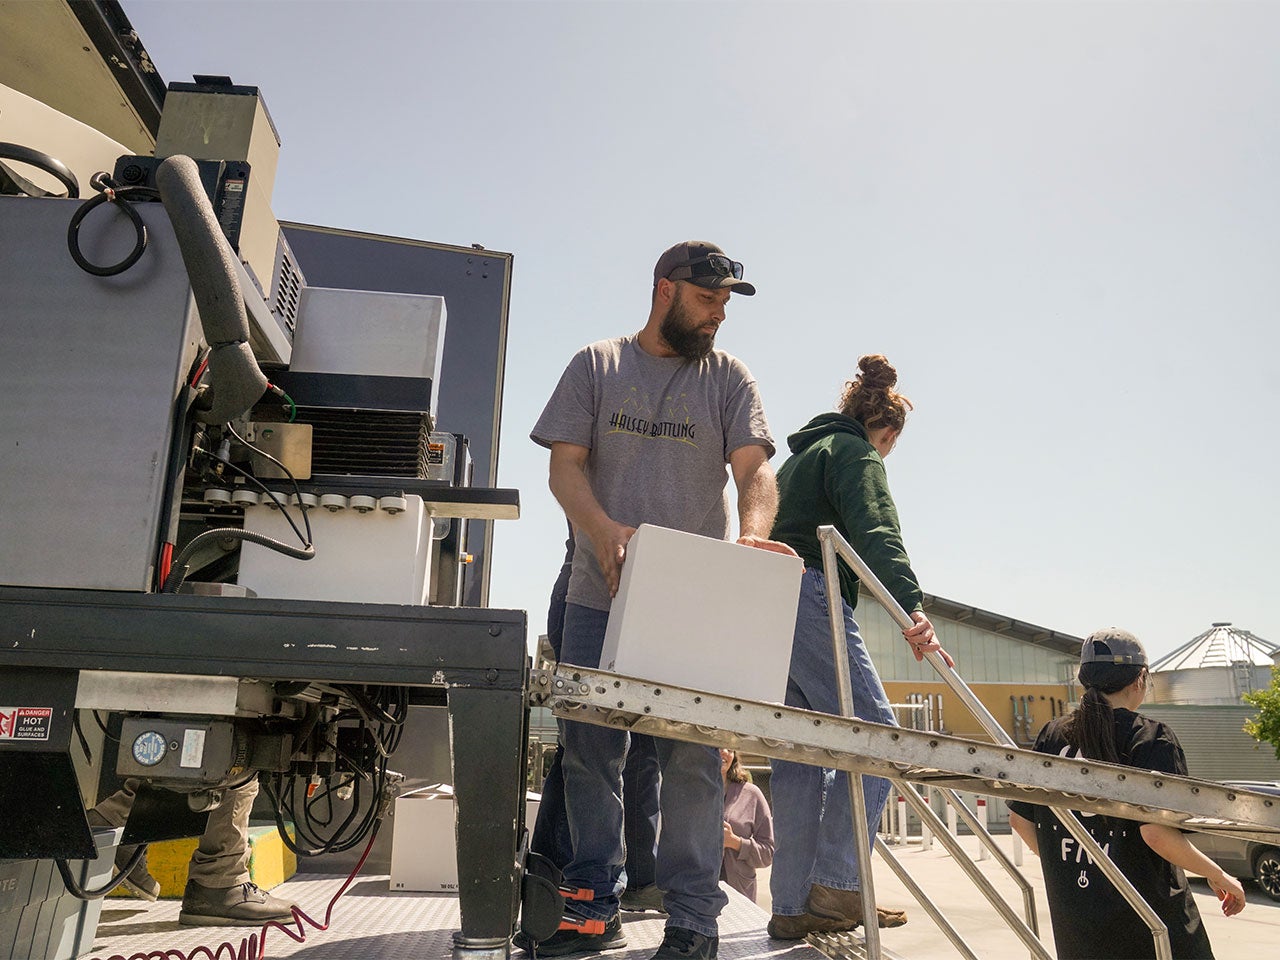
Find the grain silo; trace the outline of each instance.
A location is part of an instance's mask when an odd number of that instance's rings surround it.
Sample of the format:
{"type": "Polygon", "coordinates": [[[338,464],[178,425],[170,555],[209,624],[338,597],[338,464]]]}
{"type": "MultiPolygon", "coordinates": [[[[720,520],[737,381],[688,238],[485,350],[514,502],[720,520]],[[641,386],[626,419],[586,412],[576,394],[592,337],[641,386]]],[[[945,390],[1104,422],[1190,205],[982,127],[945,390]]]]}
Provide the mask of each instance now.
{"type": "Polygon", "coordinates": [[[1187,643],[1151,664],[1153,686],[1148,702],[1179,704],[1240,704],[1242,694],[1267,688],[1271,682],[1271,669],[1280,653],[1280,647],[1228,622],[1219,622],[1187,643]]]}

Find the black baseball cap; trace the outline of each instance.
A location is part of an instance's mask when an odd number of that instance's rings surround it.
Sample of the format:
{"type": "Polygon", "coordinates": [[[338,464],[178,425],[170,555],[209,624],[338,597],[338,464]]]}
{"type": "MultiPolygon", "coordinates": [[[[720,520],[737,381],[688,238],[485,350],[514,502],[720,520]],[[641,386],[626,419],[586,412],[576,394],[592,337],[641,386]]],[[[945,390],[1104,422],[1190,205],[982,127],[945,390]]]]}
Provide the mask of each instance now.
{"type": "Polygon", "coordinates": [[[1117,627],[1110,627],[1093,632],[1082,644],[1080,659],[1081,664],[1097,662],[1129,665],[1148,666],[1148,660],[1144,647],[1134,634],[1117,627]]]}
{"type": "Polygon", "coordinates": [[[719,246],[705,241],[686,241],[672,246],[660,256],[654,270],[654,286],[662,279],[681,280],[709,289],[728,288],[737,293],[748,296],[756,294],[754,285],[742,279],[743,267],[741,263],[730,259],[719,246]]]}

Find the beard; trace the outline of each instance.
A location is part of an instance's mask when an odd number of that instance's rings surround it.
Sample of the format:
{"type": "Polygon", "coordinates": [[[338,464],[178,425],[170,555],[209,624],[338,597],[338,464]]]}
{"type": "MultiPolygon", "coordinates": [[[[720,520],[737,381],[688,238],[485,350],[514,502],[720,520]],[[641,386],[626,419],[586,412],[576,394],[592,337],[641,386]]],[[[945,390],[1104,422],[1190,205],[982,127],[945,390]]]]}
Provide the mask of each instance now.
{"type": "Polygon", "coordinates": [[[706,333],[694,326],[682,301],[682,294],[678,293],[661,321],[660,334],[669,346],[680,356],[691,361],[699,361],[708,356],[714,346],[715,333],[706,333]]]}

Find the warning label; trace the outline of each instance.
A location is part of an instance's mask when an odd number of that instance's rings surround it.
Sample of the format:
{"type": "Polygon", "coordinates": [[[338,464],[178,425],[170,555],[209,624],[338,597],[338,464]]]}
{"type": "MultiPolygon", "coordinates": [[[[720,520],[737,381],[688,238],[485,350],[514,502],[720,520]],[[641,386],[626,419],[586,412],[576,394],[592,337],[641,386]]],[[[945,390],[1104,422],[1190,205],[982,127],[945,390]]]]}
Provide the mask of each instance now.
{"type": "Polygon", "coordinates": [[[0,706],[0,740],[49,740],[51,731],[52,707],[22,707],[0,706]]]}

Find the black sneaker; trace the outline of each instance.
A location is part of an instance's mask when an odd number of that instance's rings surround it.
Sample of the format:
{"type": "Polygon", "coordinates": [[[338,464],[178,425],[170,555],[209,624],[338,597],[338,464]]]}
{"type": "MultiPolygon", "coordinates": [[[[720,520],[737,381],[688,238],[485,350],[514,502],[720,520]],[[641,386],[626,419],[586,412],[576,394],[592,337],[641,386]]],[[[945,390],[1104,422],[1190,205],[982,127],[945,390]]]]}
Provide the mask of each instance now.
{"type": "Polygon", "coordinates": [[[678,927],[669,927],[665,930],[663,942],[649,960],[713,960],[717,957],[718,937],[707,937],[689,929],[678,927]]]}
{"type": "Polygon", "coordinates": [[[597,934],[589,934],[570,929],[559,930],[548,939],[534,944],[521,934],[517,934],[514,940],[516,946],[537,957],[557,957],[580,953],[599,952],[621,948],[627,945],[626,936],[622,933],[620,914],[615,913],[613,917],[607,921],[603,933],[597,934]]]}

